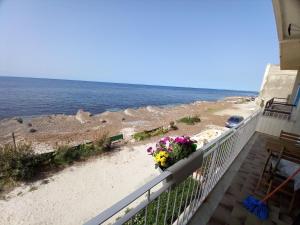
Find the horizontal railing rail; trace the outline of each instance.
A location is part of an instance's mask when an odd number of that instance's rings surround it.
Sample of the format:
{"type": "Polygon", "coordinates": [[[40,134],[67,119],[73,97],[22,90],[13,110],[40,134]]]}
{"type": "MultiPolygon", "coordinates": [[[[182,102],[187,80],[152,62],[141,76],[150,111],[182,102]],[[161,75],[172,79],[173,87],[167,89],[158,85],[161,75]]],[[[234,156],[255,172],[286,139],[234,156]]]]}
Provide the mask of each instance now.
{"type": "Polygon", "coordinates": [[[257,112],[252,115],[243,121],[236,127],[225,132],[217,138],[192,154],[188,158],[181,160],[167,169],[158,176],[121,200],[86,223],[86,225],[111,224],[170,224],[187,224],[190,219],[205,200],[245,145],[254,133],[260,112],[257,112]]]}
{"type": "Polygon", "coordinates": [[[291,117],[292,112],[295,105],[287,103],[287,99],[285,98],[273,98],[269,100],[266,103],[263,113],[263,115],[268,116],[270,116],[282,119],[288,119],[288,121],[291,117]]]}

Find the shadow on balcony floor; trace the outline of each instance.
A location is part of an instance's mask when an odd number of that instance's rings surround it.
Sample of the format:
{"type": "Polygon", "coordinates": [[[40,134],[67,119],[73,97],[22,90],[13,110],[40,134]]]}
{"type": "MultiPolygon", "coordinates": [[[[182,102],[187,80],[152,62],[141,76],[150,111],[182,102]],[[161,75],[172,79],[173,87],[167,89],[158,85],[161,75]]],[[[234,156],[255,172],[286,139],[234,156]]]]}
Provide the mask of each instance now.
{"type": "MultiPolygon", "coordinates": [[[[275,194],[273,198],[269,202],[269,219],[265,221],[261,221],[254,215],[250,213],[243,207],[242,202],[249,194],[252,194],[258,181],[260,173],[267,157],[267,153],[264,147],[269,136],[260,133],[256,138],[256,140],[249,153],[231,184],[207,225],[286,225],[293,224],[293,220],[291,216],[299,213],[300,207],[300,203],[299,198],[296,199],[293,212],[289,216],[287,211],[289,205],[290,197],[280,194],[275,194]]],[[[261,198],[264,193],[261,195],[255,194],[256,197],[261,198]]],[[[264,190],[261,186],[260,190],[264,190]]]]}

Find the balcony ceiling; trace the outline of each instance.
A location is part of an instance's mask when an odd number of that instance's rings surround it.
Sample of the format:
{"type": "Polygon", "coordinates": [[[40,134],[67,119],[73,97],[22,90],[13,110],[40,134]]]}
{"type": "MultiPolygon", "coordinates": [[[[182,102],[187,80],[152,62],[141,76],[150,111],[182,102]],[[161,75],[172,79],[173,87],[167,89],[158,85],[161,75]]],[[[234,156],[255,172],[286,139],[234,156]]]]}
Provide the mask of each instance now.
{"type": "Polygon", "coordinates": [[[280,48],[280,65],[281,69],[300,70],[300,0],[273,0],[273,4],[276,22],[277,29],[280,48]]]}

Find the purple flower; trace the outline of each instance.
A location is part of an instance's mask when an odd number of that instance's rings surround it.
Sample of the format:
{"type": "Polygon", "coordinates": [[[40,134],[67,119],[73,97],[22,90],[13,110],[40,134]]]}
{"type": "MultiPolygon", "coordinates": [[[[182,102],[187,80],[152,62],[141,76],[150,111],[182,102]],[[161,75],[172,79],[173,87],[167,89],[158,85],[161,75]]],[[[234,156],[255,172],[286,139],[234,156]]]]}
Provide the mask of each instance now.
{"type": "Polygon", "coordinates": [[[161,139],[165,144],[166,142],[171,140],[171,138],[169,137],[163,137],[165,138],[161,139]]]}
{"type": "Polygon", "coordinates": [[[162,139],[162,140],[159,141],[160,146],[161,145],[165,145],[166,143],[166,141],[162,139]]]}
{"type": "Polygon", "coordinates": [[[150,146],[147,150],[148,154],[152,155],[153,153],[153,148],[151,147],[150,146]]]}

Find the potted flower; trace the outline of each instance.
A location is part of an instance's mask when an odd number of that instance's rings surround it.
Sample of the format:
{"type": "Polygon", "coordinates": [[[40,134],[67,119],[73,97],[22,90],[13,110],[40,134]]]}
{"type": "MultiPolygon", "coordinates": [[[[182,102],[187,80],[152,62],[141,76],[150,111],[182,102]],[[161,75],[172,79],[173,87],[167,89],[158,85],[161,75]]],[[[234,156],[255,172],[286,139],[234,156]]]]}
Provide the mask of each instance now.
{"type": "Polygon", "coordinates": [[[152,156],[155,162],[156,169],[157,168],[158,168],[162,171],[174,164],[180,160],[187,157],[192,153],[196,151],[197,148],[196,141],[190,139],[190,137],[186,136],[181,136],[175,138],[167,137],[163,138],[156,144],[155,148],[151,147],[150,146],[147,150],[148,154],[152,156]]]}

